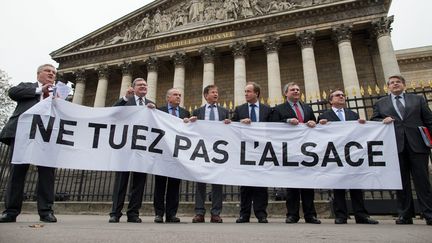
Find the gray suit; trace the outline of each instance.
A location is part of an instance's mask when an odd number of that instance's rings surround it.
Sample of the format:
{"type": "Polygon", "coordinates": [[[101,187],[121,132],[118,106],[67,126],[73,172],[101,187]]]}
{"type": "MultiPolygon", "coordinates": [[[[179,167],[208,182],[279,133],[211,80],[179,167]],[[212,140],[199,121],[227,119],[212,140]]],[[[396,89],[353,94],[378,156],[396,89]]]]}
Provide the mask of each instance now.
{"type": "Polygon", "coordinates": [[[415,216],[411,187],[411,175],[414,183],[421,210],[426,219],[432,220],[432,192],[429,180],[428,167],[428,161],[430,150],[423,142],[418,126],[425,126],[432,132],[432,113],[423,97],[412,94],[404,94],[405,106],[405,116],[401,119],[395,109],[390,96],[383,97],[374,104],[374,112],[371,119],[379,121],[387,117],[391,117],[395,119],[394,123],[401,175],[403,189],[397,191],[398,207],[398,212],[400,217],[411,218],[415,216]]]}
{"type": "MultiPolygon", "coordinates": [[[[35,83],[22,83],[9,89],[9,97],[18,103],[12,115],[3,129],[0,134],[0,141],[10,145],[13,152],[16,130],[19,116],[41,100],[41,95],[35,93],[38,83],[34,82],[35,83]]],[[[11,216],[12,217],[17,217],[21,212],[24,190],[24,185],[26,174],[30,164],[12,164],[5,198],[5,210],[3,213],[11,216]]],[[[46,216],[49,214],[53,213],[52,206],[54,203],[54,189],[55,169],[50,167],[38,166],[37,202],[38,212],[40,216],[46,216]]],[[[12,152],[11,154],[10,160],[12,157],[12,152]]]]}
{"type": "MultiPolygon", "coordinates": [[[[222,190],[223,189],[222,185],[212,184],[212,191],[211,195],[212,199],[211,215],[220,215],[222,208],[223,197],[222,190]]],[[[206,184],[197,182],[196,184],[195,205],[195,213],[198,215],[205,215],[205,205],[204,207],[206,196],[206,184]]],[[[205,111],[206,107],[205,105],[193,111],[193,116],[196,116],[198,120],[205,120],[205,111]]],[[[217,109],[220,122],[225,119],[228,119],[229,115],[229,111],[222,107],[218,106],[217,105],[217,109]]]]}

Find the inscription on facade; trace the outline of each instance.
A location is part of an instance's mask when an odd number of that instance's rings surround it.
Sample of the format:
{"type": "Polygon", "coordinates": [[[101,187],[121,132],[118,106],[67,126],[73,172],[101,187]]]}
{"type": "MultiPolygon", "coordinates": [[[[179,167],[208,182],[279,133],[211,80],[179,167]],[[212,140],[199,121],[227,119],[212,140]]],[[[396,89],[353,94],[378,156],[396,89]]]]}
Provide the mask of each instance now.
{"type": "Polygon", "coordinates": [[[235,37],[235,33],[236,32],[232,31],[231,32],[227,32],[221,33],[205,36],[188,39],[177,41],[160,44],[156,45],[155,48],[156,51],[164,50],[174,48],[182,47],[192,45],[205,43],[210,42],[212,42],[225,39],[235,37]]]}

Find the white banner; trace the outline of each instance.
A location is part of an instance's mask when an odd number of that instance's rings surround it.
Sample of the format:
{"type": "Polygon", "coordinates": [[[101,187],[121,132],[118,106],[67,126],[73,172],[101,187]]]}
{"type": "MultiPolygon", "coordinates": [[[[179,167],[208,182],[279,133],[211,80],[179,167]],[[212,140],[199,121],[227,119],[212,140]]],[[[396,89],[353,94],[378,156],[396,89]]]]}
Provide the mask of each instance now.
{"type": "Polygon", "coordinates": [[[136,106],[129,106],[102,108],[94,108],[76,105],[59,99],[46,99],[20,116],[16,137],[13,163],[24,163],[61,168],[113,171],[137,171],[189,180],[216,184],[303,188],[401,189],[400,173],[393,125],[386,125],[376,122],[368,122],[362,125],[355,122],[336,122],[311,128],[301,125],[296,126],[280,123],[255,123],[248,125],[234,122],[228,125],[218,121],[200,121],[185,124],[182,120],[164,112],[136,106]]]}

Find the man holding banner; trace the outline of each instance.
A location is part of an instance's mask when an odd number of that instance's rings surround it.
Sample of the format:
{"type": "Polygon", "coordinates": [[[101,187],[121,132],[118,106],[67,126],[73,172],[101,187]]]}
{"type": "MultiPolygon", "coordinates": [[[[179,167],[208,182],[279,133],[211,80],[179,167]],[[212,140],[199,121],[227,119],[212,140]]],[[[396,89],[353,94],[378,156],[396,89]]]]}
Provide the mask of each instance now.
{"type": "MultiPolygon", "coordinates": [[[[127,215],[127,222],[140,223],[143,221],[139,218],[139,210],[142,205],[142,201],[146,179],[146,173],[136,172],[132,172],[131,189],[131,194],[128,206],[127,215]]],[[[142,78],[136,78],[126,92],[126,94],[115,103],[114,106],[137,106],[144,107],[145,105],[149,108],[155,108],[154,102],[146,99],[147,89],[147,82],[142,78]]],[[[113,199],[113,203],[109,221],[111,223],[118,223],[122,213],[121,211],[124,205],[124,201],[126,195],[130,172],[116,172],[112,201],[113,199]]]]}
{"type": "MultiPolygon", "coordinates": [[[[155,175],[154,203],[155,216],[154,223],[163,223],[163,216],[165,213],[166,217],[165,222],[170,223],[179,223],[180,219],[176,216],[179,204],[180,179],[168,177],[157,175],[155,175]]],[[[175,88],[170,88],[166,94],[167,106],[160,107],[159,110],[166,112],[174,116],[182,119],[190,117],[190,112],[179,106],[181,101],[181,94],[179,90],[175,88]]]]}
{"type": "MultiPolygon", "coordinates": [[[[209,85],[204,88],[203,93],[204,97],[207,102],[205,105],[193,111],[193,116],[189,119],[185,119],[185,122],[193,122],[197,120],[223,121],[229,118],[229,111],[222,107],[217,104],[219,96],[218,93],[218,87],[215,85],[209,85]]],[[[211,184],[211,196],[212,202],[210,223],[222,223],[223,221],[220,215],[222,210],[223,200],[223,186],[219,184],[211,184]]],[[[205,210],[206,190],[206,183],[196,182],[195,201],[195,212],[196,214],[192,220],[193,223],[205,223],[205,217],[204,217],[206,209],[205,210]]]]}
{"type": "MultiPolygon", "coordinates": [[[[258,101],[260,94],[260,86],[254,82],[249,82],[245,87],[245,98],[247,102],[242,105],[236,107],[233,116],[232,121],[238,121],[244,124],[251,124],[251,122],[269,122],[271,114],[271,109],[268,105],[263,104],[258,101]]],[[[268,191],[267,187],[240,186],[240,216],[236,221],[236,223],[247,223],[250,221],[251,209],[252,205],[256,217],[259,223],[268,223],[267,216],[268,195],[268,191]]]]}
{"type": "MultiPolygon", "coordinates": [[[[9,97],[18,103],[12,115],[0,134],[0,141],[9,145],[13,152],[18,120],[21,114],[35,105],[42,100],[49,97],[55,80],[57,70],[52,64],[45,64],[38,67],[37,72],[37,82],[31,83],[22,83],[9,89],[9,97]]],[[[21,212],[24,191],[25,179],[29,166],[28,162],[25,164],[12,164],[7,188],[5,198],[5,210],[0,218],[0,223],[11,222],[16,222],[16,218],[21,212]]],[[[38,170],[37,195],[37,206],[41,221],[52,223],[57,222],[52,207],[54,203],[54,191],[55,169],[51,167],[37,166],[38,170]]],[[[50,154],[45,155],[50,157],[50,154]]]]}
{"type": "MultiPolygon", "coordinates": [[[[301,102],[300,101],[301,93],[298,84],[291,82],[285,85],[283,89],[283,93],[286,98],[286,102],[275,107],[271,119],[274,122],[285,122],[291,125],[297,125],[304,122],[308,127],[312,128],[316,126],[316,119],[314,114],[312,108],[301,102]]],[[[299,214],[300,198],[301,198],[305,221],[306,223],[319,224],[321,223],[317,216],[314,204],[314,189],[304,189],[288,188],[286,201],[287,213],[286,223],[297,223],[300,218],[299,214]]]]}
{"type": "Polygon", "coordinates": [[[426,127],[432,132],[432,113],[424,97],[413,94],[409,94],[405,93],[405,79],[399,75],[395,75],[388,78],[387,84],[390,94],[380,99],[374,106],[374,112],[371,119],[381,121],[385,124],[394,124],[396,136],[397,146],[402,182],[402,190],[397,190],[398,210],[399,216],[395,224],[413,224],[412,218],[415,217],[414,205],[411,187],[411,175],[414,184],[421,211],[426,221],[427,225],[432,225],[432,191],[429,179],[428,164],[429,162],[430,148],[426,146],[418,129],[419,126],[426,127]]]}
{"type": "MultiPolygon", "coordinates": [[[[336,89],[329,94],[328,100],[331,105],[331,108],[319,116],[318,120],[320,124],[326,124],[330,121],[331,122],[357,120],[360,124],[364,124],[366,122],[364,119],[360,119],[358,114],[349,109],[345,108],[346,101],[344,92],[340,89],[336,89]]],[[[352,206],[357,224],[378,224],[378,221],[370,218],[364,204],[363,193],[361,189],[350,189],[350,194],[352,206]]],[[[333,189],[334,198],[333,203],[333,208],[335,215],[335,224],[347,224],[348,212],[345,195],[345,189],[333,189]]]]}

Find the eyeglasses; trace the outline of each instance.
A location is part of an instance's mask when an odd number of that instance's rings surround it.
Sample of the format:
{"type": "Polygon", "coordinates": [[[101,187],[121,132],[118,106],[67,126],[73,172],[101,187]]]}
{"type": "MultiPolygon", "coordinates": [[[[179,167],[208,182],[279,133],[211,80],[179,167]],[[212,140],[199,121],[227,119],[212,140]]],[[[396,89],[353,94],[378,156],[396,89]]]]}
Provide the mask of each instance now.
{"type": "Polygon", "coordinates": [[[335,94],[332,96],[337,97],[345,97],[345,95],[343,94],[335,94]]]}
{"type": "Polygon", "coordinates": [[[141,84],[135,84],[135,86],[142,87],[144,87],[148,85],[143,83],[141,84]]]}

